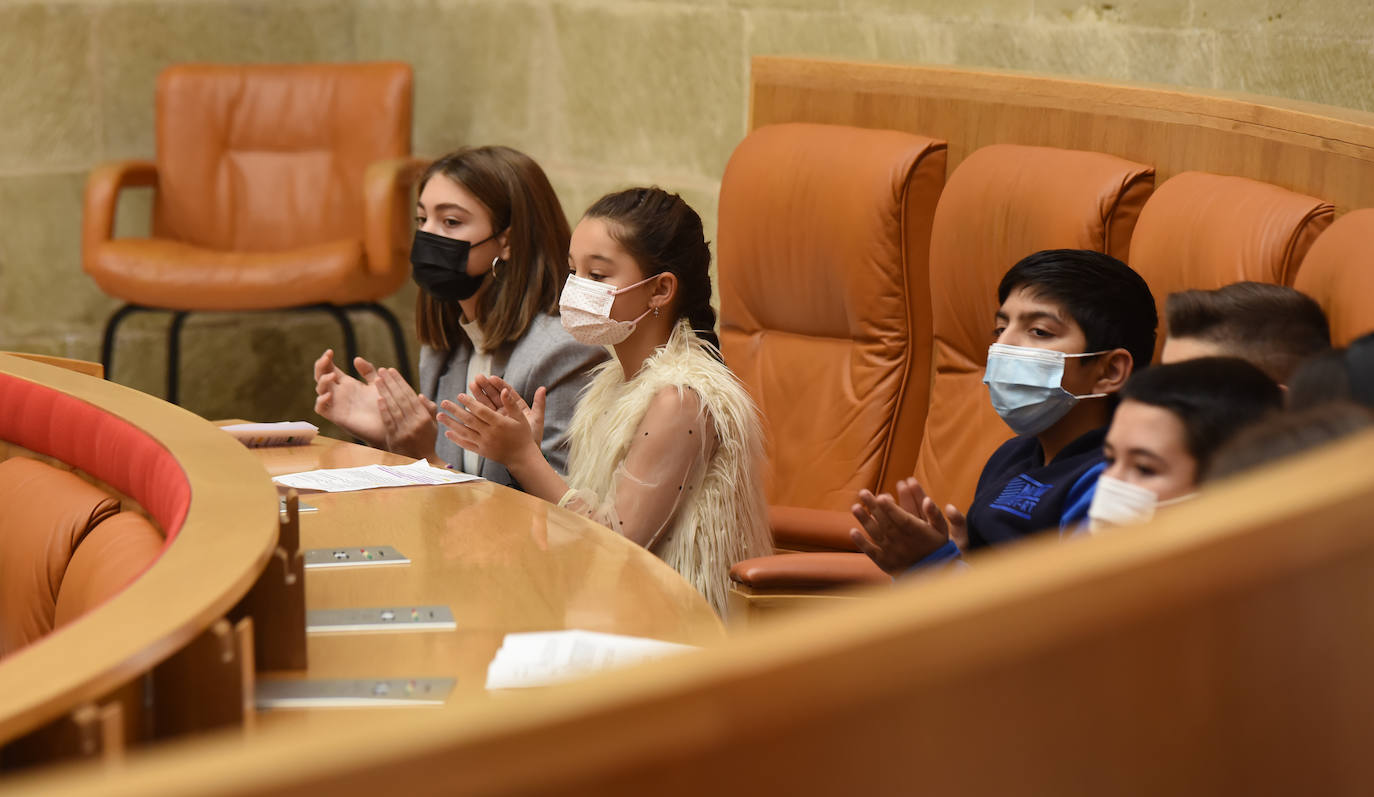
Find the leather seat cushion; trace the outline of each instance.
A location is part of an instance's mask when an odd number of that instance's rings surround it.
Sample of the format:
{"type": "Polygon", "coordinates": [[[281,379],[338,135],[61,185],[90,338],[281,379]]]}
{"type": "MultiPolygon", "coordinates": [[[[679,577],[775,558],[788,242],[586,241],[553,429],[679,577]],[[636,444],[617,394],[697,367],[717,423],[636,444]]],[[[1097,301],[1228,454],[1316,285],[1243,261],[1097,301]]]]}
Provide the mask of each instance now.
{"type": "Polygon", "coordinates": [[[139,514],[125,511],[99,523],[78,546],[68,565],[57,596],[53,628],[60,628],[113,597],[135,580],[156,561],[163,548],[162,536],[155,527],[139,514]]]}
{"type": "Polygon", "coordinates": [[[890,584],[892,579],[864,553],[803,553],[759,557],[738,562],[729,570],[732,581],[758,589],[836,587],[870,584],[890,584]]]}
{"type": "Polygon", "coordinates": [[[152,238],[148,239],[118,239],[102,243],[87,263],[91,275],[107,294],[141,306],[198,311],[271,310],[329,302],[340,303],[375,300],[375,280],[367,272],[361,240],[342,240],[281,251],[265,252],[223,251],[203,248],[173,240],[152,238]]]}
{"type": "Polygon", "coordinates": [[[0,463],[0,561],[0,656],[8,655],[52,631],[58,593],[74,550],[95,525],[119,512],[119,500],[72,473],[26,457],[12,457],[0,463]]]}

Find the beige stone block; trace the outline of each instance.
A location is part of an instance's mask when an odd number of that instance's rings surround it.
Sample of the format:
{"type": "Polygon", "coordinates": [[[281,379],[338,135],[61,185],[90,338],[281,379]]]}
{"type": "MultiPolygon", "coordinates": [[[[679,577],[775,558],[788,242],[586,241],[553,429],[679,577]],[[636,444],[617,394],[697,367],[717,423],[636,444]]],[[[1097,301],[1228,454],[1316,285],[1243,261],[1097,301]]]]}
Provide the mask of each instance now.
{"type": "Polygon", "coordinates": [[[880,13],[935,21],[944,20],[979,20],[1012,22],[1028,20],[1032,16],[1034,4],[1032,0],[848,0],[844,7],[846,11],[856,14],[880,13]]]}
{"type": "Polygon", "coordinates": [[[955,61],[955,38],[961,35],[966,25],[937,22],[918,17],[888,17],[868,22],[873,27],[874,45],[874,57],[878,60],[922,64],[949,64],[955,61]]]}
{"type": "Polygon", "coordinates": [[[1266,35],[1314,35],[1341,39],[1368,38],[1374,30],[1374,5],[1364,0],[1326,0],[1322,2],[1296,2],[1292,0],[1196,0],[1192,23],[1200,28],[1219,30],[1237,30],[1266,35]]]}
{"type": "Polygon", "coordinates": [[[1034,13],[1036,17],[1051,22],[1107,22],[1175,29],[1189,27],[1193,6],[1190,0],[1034,0],[1034,13]]]}
{"type": "Polygon", "coordinates": [[[0,91],[0,107],[4,112],[4,123],[0,125],[0,173],[49,169],[66,170],[83,167],[98,158],[99,137],[95,98],[87,55],[91,45],[91,15],[85,6],[73,4],[0,3],[0,91]]]}
{"type": "Polygon", "coordinates": [[[85,174],[77,172],[0,178],[0,312],[17,325],[28,324],[40,329],[67,324],[100,325],[114,305],[83,271],[80,262],[80,221],[85,174]]]}
{"type": "Polygon", "coordinates": [[[1270,35],[1263,32],[1218,33],[1219,53],[1216,86],[1222,89],[1303,100],[1374,112],[1374,48],[1367,42],[1270,35]]]}
{"type": "Polygon", "coordinates": [[[429,0],[399,3],[388,0],[360,0],[356,13],[356,46],[359,59],[393,59],[410,61],[415,69],[415,151],[426,156],[439,155],[464,145],[500,143],[533,153],[549,150],[554,132],[545,115],[556,82],[552,17],[547,5],[493,0],[463,3],[429,0]]]}
{"type": "Polygon", "coordinates": [[[149,157],[154,153],[154,96],[156,76],[165,66],[190,61],[227,62],[308,62],[353,60],[353,0],[212,0],[208,2],[134,2],[102,5],[96,13],[96,73],[100,96],[106,159],[149,157]]]}
{"type": "Polygon", "coordinates": [[[845,0],[728,0],[729,5],[737,7],[755,9],[788,9],[810,11],[840,11],[845,9],[846,5],[845,0]]]}
{"type": "Polygon", "coordinates": [[[960,66],[992,68],[1065,75],[1092,80],[1141,82],[1200,87],[1210,86],[1216,60],[1215,38],[1209,33],[1163,31],[1103,23],[1088,25],[974,25],[953,32],[953,63],[960,66]]]}
{"type": "Polygon", "coordinates": [[[722,10],[637,5],[611,8],[574,6],[555,6],[559,82],[562,91],[544,121],[567,136],[557,147],[560,158],[583,164],[613,164],[712,177],[719,175],[729,154],[745,130],[746,65],[742,15],[722,10]]]}
{"type": "Polygon", "coordinates": [[[747,44],[750,55],[802,55],[820,57],[835,57],[856,60],[871,60],[877,57],[874,27],[860,15],[831,13],[811,13],[768,11],[746,11],[747,44]]]}

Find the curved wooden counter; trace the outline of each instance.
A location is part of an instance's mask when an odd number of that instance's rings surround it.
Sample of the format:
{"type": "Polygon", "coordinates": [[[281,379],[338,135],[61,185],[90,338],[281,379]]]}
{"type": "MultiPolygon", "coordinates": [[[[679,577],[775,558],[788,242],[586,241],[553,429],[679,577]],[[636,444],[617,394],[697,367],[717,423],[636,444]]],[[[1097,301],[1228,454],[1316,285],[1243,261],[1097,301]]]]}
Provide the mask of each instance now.
{"type": "Polygon", "coordinates": [[[154,565],[123,592],[68,626],[0,662],[0,728],[2,744],[58,718],[86,702],[100,698],[165,660],[230,610],[253,585],[276,544],[278,530],[276,493],[258,461],[241,444],[194,414],[150,396],[110,382],[10,356],[0,355],[0,374],[43,385],[127,421],[175,456],[191,489],[191,503],[179,531],[154,565]]]}
{"type": "MultiPolygon", "coordinates": [[[[319,510],[300,514],[302,549],[393,545],[411,560],[410,565],[308,570],[306,580],[307,609],[357,608],[402,605],[446,605],[454,612],[457,631],[312,634],[307,639],[309,669],[305,672],[260,673],[260,679],[297,679],[450,677],[458,681],[448,703],[483,695],[486,670],[506,633],[574,628],[703,645],[723,639],[723,625],[701,595],[670,567],[638,545],[593,522],[534,497],[491,482],[481,481],[446,486],[395,488],[330,494],[306,493],[300,499],[319,510]]],[[[313,469],[408,463],[409,459],[329,438],[318,438],[308,447],[261,449],[254,452],[272,475],[313,469]]],[[[283,724],[333,727],[350,719],[373,722],[378,710],[323,709],[316,711],[287,710],[259,713],[258,726],[283,724]]]]}

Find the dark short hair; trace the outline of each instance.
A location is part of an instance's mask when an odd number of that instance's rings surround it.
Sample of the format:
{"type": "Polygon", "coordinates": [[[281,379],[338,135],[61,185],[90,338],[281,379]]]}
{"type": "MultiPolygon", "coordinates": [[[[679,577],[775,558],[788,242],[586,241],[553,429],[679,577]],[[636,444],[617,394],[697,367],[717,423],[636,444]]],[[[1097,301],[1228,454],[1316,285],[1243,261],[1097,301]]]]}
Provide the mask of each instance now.
{"type": "Polygon", "coordinates": [[[1335,402],[1306,410],[1278,413],[1240,432],[1217,452],[1203,480],[1210,482],[1317,448],[1363,430],[1374,427],[1374,415],[1366,407],[1344,402],[1335,402]]]}
{"type": "Polygon", "coordinates": [[[1283,398],[1279,385],[1257,367],[1245,360],[1231,357],[1206,357],[1177,363],[1154,366],[1132,376],[1122,390],[1122,401],[1132,401],[1162,408],[1177,417],[1184,426],[1187,449],[1196,462],[1199,475],[1207,469],[1217,451],[1240,430],[1281,409],[1283,398]]]}
{"type": "Polygon", "coordinates": [[[1003,304],[1014,290],[1024,289],[1032,295],[1059,304],[1085,333],[1088,352],[1123,348],[1131,354],[1134,369],[1143,369],[1151,362],[1155,343],[1158,318],[1154,299],[1145,280],[1123,262],[1109,255],[1089,250],[1058,249],[1037,252],[1022,259],[1005,274],[998,288],[998,301],[1003,304]]]}
{"type": "Polygon", "coordinates": [[[1322,352],[1304,361],[1297,369],[1290,380],[1288,400],[1291,409],[1299,410],[1322,405],[1334,401],[1350,401],[1374,409],[1374,333],[1369,333],[1351,343],[1347,348],[1322,352]]]}
{"type": "Polygon", "coordinates": [[[1247,281],[1234,283],[1214,290],[1188,290],[1168,295],[1166,302],[1167,334],[1172,337],[1201,339],[1222,346],[1231,354],[1248,360],[1261,368],[1279,383],[1286,383],[1303,359],[1330,348],[1331,342],[1327,318],[1320,306],[1310,297],[1290,287],[1247,281]]]}

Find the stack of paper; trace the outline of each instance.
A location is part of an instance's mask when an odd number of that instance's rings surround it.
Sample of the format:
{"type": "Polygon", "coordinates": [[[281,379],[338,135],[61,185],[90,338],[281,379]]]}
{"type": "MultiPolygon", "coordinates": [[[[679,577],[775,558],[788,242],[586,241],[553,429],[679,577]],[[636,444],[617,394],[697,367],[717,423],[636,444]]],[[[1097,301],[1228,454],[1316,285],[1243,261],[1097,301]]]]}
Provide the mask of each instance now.
{"type": "Polygon", "coordinates": [[[318,428],[312,424],[301,421],[299,422],[251,423],[226,425],[221,428],[249,447],[261,447],[310,444],[318,432],[318,428]]]}
{"type": "Polygon", "coordinates": [[[456,471],[434,467],[421,459],[411,464],[402,466],[372,465],[351,468],[325,469],[278,476],[273,479],[275,483],[294,488],[332,492],[342,492],[387,487],[450,484],[479,480],[481,478],[456,471]]]}
{"type": "Polygon", "coordinates": [[[694,650],[693,646],[665,642],[658,640],[578,630],[506,634],[500,648],[488,668],[486,689],[495,689],[540,686],[587,675],[600,670],[627,666],[643,661],[694,650]]]}

